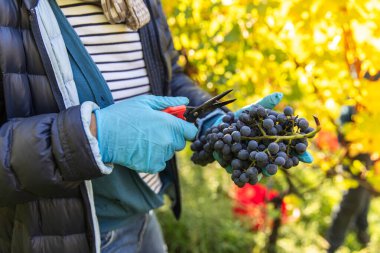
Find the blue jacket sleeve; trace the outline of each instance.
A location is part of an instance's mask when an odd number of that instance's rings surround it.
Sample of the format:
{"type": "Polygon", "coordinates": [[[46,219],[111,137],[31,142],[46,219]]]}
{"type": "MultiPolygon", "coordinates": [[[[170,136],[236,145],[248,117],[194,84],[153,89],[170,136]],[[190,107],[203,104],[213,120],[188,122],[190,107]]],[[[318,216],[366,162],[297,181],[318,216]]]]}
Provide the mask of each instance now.
{"type": "Polygon", "coordinates": [[[25,118],[11,119],[0,126],[0,207],[31,200],[41,197],[64,197],[64,195],[76,190],[79,184],[84,180],[98,177],[103,175],[98,166],[93,156],[89,142],[82,123],[80,106],[75,106],[59,113],[46,114],[25,118]]]}

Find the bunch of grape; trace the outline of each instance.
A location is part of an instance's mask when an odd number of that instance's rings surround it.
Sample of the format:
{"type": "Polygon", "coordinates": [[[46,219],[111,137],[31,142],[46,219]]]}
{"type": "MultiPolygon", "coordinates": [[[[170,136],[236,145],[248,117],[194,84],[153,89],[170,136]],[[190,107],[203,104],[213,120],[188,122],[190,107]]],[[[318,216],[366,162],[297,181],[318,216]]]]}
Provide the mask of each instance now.
{"type": "Polygon", "coordinates": [[[267,109],[259,105],[253,105],[248,109],[243,111],[238,118],[231,112],[225,115],[219,125],[208,129],[205,133],[192,143],[191,148],[194,152],[191,158],[194,163],[199,164],[203,166],[214,161],[217,156],[220,164],[225,168],[231,165],[232,171],[231,178],[237,186],[242,187],[247,183],[254,185],[258,182],[260,175],[268,176],[276,174],[279,168],[289,169],[300,164],[297,155],[302,155],[306,150],[308,146],[307,138],[313,137],[319,130],[319,123],[317,118],[315,118],[317,125],[316,130],[311,127],[306,119],[294,115],[293,107],[287,106],[282,113],[267,109]]]}

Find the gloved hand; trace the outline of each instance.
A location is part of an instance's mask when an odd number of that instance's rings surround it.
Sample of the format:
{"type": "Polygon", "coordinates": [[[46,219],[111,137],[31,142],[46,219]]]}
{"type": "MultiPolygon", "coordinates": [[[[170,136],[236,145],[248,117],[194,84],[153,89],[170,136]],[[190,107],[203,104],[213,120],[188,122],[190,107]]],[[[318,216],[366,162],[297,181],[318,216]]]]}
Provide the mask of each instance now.
{"type": "MultiPolygon", "coordinates": [[[[254,104],[261,105],[262,106],[267,109],[273,109],[281,100],[284,94],[280,93],[274,93],[272,94],[267,96],[262,99],[254,104]]],[[[297,155],[300,161],[304,162],[305,163],[310,163],[314,160],[310,153],[306,152],[301,155],[297,155]]],[[[234,113],[235,117],[239,117],[240,114],[246,109],[252,106],[253,104],[244,107],[234,113]]],[[[222,121],[224,115],[217,118],[212,125],[213,126],[219,125],[222,121]]],[[[221,158],[216,151],[213,155],[215,159],[216,160],[221,164],[223,163],[221,158]]],[[[228,173],[232,173],[232,169],[231,166],[228,166],[225,168],[228,173]]]]}
{"type": "Polygon", "coordinates": [[[187,105],[189,101],[184,97],[164,97],[149,95],[141,95],[96,111],[97,131],[99,146],[103,162],[118,164],[140,172],[156,173],[164,169],[168,160],[173,157],[174,153],[184,148],[187,140],[191,140],[195,138],[198,130],[195,125],[175,117],[166,113],[160,111],[171,106],[187,105]]]}

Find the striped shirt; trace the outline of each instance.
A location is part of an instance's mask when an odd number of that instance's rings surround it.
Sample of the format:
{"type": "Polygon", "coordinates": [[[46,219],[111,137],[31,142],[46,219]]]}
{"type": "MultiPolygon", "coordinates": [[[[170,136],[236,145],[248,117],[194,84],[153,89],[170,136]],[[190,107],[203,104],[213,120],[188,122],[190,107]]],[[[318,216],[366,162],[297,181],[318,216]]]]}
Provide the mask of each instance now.
{"type": "MultiPolygon", "coordinates": [[[[138,32],[130,30],[125,24],[110,24],[103,13],[100,1],[92,0],[57,0],[57,3],[82,42],[105,79],[110,89],[115,102],[118,102],[128,98],[144,94],[149,94],[151,91],[143,54],[141,40],[138,32]]],[[[154,192],[158,193],[162,186],[162,182],[157,174],[138,173],[140,176],[154,192]]]]}

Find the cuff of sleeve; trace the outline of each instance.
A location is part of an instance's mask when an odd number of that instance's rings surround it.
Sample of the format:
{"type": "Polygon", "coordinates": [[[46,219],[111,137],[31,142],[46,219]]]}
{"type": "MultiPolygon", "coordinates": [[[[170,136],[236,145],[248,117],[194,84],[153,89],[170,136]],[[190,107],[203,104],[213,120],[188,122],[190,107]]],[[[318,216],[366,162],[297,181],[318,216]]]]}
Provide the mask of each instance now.
{"type": "Polygon", "coordinates": [[[104,164],[102,160],[102,156],[101,156],[99,147],[97,139],[92,135],[90,130],[91,116],[94,111],[100,109],[95,103],[87,101],[88,102],[84,102],[81,106],[81,115],[82,121],[86,135],[90,144],[93,155],[95,159],[96,163],[100,170],[103,174],[109,174],[112,172],[113,166],[112,164],[104,164]]]}
{"type": "Polygon", "coordinates": [[[198,118],[196,122],[199,130],[197,135],[196,138],[198,138],[205,133],[207,129],[215,125],[220,123],[223,116],[226,115],[226,112],[218,108],[219,109],[217,109],[210,113],[206,116],[202,118],[198,118]]]}

